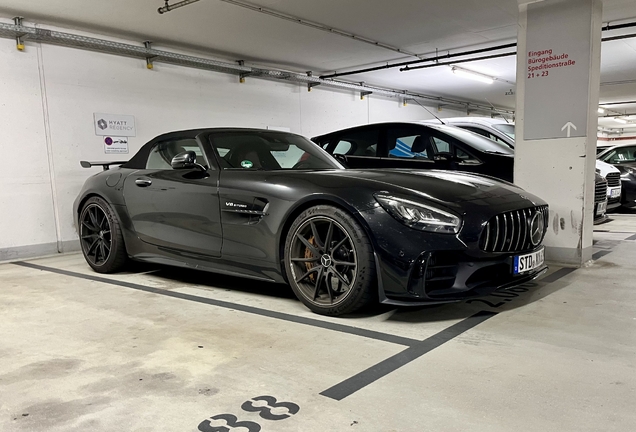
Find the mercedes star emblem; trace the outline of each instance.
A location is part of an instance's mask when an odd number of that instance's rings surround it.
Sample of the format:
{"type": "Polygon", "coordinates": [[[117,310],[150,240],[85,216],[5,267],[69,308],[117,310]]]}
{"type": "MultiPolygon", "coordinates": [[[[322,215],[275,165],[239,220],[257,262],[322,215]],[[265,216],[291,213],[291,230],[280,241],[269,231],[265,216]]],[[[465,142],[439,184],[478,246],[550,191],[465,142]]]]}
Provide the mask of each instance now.
{"type": "Polygon", "coordinates": [[[544,228],[544,221],[542,213],[537,211],[533,216],[530,222],[530,239],[533,246],[538,246],[542,240],[544,228]]]}

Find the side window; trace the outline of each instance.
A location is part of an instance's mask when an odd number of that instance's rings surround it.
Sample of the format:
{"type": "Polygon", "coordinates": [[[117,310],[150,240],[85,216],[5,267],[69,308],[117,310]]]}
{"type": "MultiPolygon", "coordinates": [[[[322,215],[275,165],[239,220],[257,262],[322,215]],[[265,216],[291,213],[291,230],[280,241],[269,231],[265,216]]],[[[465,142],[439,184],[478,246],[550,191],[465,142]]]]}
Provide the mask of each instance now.
{"type": "Polygon", "coordinates": [[[427,129],[421,128],[393,128],[388,130],[387,134],[387,138],[389,153],[389,157],[415,159],[427,159],[432,160],[435,152],[431,142],[431,137],[427,129]]]}
{"type": "Polygon", "coordinates": [[[447,140],[443,138],[437,137],[432,137],[437,153],[443,153],[450,154],[454,160],[459,162],[463,164],[469,164],[476,165],[482,162],[476,158],[466,151],[456,145],[447,140]]]}
{"type": "Polygon", "coordinates": [[[205,166],[209,166],[209,165],[202,149],[196,140],[192,138],[177,139],[156,143],[151,150],[146,165],[146,169],[156,169],[171,170],[171,160],[177,155],[186,151],[195,151],[197,162],[205,166]]]}
{"type": "Polygon", "coordinates": [[[495,135],[483,129],[478,127],[468,126],[460,126],[461,128],[478,134],[494,141],[497,142],[508,145],[506,142],[495,135]]]}
{"type": "Polygon", "coordinates": [[[613,164],[627,163],[636,161],[636,147],[623,147],[621,148],[617,148],[612,151],[604,158],[606,162],[613,164]]]}
{"type": "Polygon", "coordinates": [[[354,145],[350,142],[345,140],[340,140],[336,146],[333,152],[333,154],[337,154],[346,155],[350,152],[354,145]]]}
{"type": "Polygon", "coordinates": [[[469,154],[463,150],[457,147],[455,147],[455,158],[462,163],[476,165],[481,163],[478,159],[469,154]]]}
{"type": "Polygon", "coordinates": [[[433,137],[433,142],[434,142],[437,153],[451,153],[451,147],[450,143],[442,139],[437,137],[433,137]]]}
{"type": "Polygon", "coordinates": [[[491,138],[490,134],[486,131],[480,128],[471,126],[460,126],[461,128],[478,134],[484,136],[488,138],[491,138]]]}
{"type": "Polygon", "coordinates": [[[379,129],[373,128],[369,129],[364,129],[343,134],[336,139],[337,143],[335,148],[332,154],[339,154],[357,156],[363,156],[374,157],[378,156],[377,151],[377,146],[379,138],[379,129]]]}

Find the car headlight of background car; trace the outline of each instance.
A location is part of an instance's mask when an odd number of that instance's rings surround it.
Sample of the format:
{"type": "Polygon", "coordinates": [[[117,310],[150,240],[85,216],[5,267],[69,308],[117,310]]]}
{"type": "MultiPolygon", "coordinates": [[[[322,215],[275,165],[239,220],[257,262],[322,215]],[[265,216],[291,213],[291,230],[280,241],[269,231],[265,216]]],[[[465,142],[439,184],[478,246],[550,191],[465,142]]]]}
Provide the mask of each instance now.
{"type": "Polygon", "coordinates": [[[386,194],[374,194],[375,198],[384,209],[396,219],[411,228],[418,229],[423,231],[454,234],[459,232],[462,222],[461,218],[457,216],[437,208],[407,199],[386,194]]]}

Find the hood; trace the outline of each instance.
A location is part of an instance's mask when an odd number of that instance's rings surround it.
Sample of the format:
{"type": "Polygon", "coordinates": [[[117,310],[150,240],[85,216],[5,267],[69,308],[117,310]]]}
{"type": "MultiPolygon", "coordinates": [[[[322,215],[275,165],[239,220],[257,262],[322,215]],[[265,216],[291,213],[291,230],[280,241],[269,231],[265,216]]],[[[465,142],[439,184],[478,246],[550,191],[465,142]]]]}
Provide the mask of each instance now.
{"type": "Polygon", "coordinates": [[[616,168],[616,167],[612,165],[597,159],[596,162],[596,169],[599,170],[599,174],[604,178],[606,178],[608,174],[613,173],[620,173],[620,170],[616,168]]]}
{"type": "Polygon", "coordinates": [[[498,211],[505,211],[547,204],[543,200],[510,183],[486,176],[454,171],[432,170],[374,169],[356,170],[348,169],[339,174],[349,178],[353,178],[373,183],[372,187],[379,192],[383,191],[388,193],[441,204],[462,213],[476,206],[482,207],[489,206],[498,211]]]}

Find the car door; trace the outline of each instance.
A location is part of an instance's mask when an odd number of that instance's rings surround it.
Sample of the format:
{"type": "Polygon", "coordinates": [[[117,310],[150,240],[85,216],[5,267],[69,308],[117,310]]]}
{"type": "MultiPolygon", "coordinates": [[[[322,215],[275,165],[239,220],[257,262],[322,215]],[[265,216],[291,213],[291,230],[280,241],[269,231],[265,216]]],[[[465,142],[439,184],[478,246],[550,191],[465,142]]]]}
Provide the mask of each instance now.
{"type": "Polygon", "coordinates": [[[222,232],[220,212],[220,205],[217,186],[219,175],[218,169],[211,167],[204,147],[199,140],[193,137],[173,137],[166,141],[158,141],[151,148],[145,167],[128,176],[124,184],[124,198],[134,229],[141,240],[157,246],[209,256],[220,256],[222,244],[222,232]],[[205,169],[173,169],[170,163],[173,157],[184,151],[195,151],[198,161],[205,169]]]}

